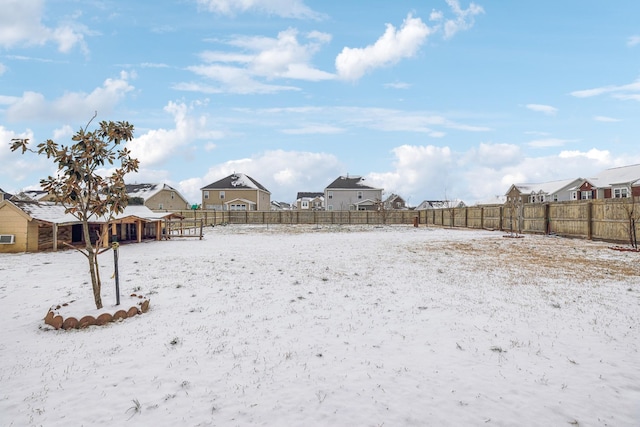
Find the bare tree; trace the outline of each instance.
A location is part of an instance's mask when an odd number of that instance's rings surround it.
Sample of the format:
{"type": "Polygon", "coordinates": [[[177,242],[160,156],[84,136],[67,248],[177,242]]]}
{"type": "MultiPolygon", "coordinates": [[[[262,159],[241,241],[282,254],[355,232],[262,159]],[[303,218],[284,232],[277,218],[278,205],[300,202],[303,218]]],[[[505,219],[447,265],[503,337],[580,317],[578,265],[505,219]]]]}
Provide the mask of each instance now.
{"type": "Polygon", "coordinates": [[[100,122],[98,130],[90,132],[86,130],[95,117],[94,115],[85,128],[78,131],[72,138],[73,144],[69,146],[61,145],[51,140],[38,144],[36,150],[29,148],[29,139],[12,139],[11,151],[21,150],[23,155],[27,151],[45,155],[57,164],[58,171],[55,177],[51,176],[40,181],[42,188],[53,195],[54,201],[62,205],[67,213],[71,214],[81,221],[85,246],[75,248],[88,259],[95,304],[98,309],[102,308],[101,287],[98,258],[103,237],[99,233],[95,247],[91,240],[89,225],[91,221],[106,219],[107,225],[115,215],[123,211],[128,201],[124,180],[126,173],[138,171],[138,160],[130,157],[130,151],[119,145],[133,139],[134,126],[126,122],[100,122]],[[100,169],[116,162],[120,164],[109,175],[104,177],[98,173],[100,169]]]}
{"type": "Polygon", "coordinates": [[[509,198],[506,204],[509,213],[510,227],[510,237],[518,237],[521,230],[522,203],[522,198],[518,196],[516,197],[509,197],[509,198]],[[514,229],[514,220],[517,225],[514,229]]]}
{"type": "Polygon", "coordinates": [[[623,206],[625,211],[627,222],[626,226],[628,234],[629,241],[631,246],[636,250],[638,249],[637,232],[637,226],[640,222],[640,206],[638,206],[638,200],[631,195],[629,198],[625,199],[623,206]]]}
{"type": "Polygon", "coordinates": [[[375,209],[378,211],[380,223],[385,224],[387,223],[387,215],[388,211],[387,206],[386,206],[384,201],[377,198],[374,202],[375,209]]]}

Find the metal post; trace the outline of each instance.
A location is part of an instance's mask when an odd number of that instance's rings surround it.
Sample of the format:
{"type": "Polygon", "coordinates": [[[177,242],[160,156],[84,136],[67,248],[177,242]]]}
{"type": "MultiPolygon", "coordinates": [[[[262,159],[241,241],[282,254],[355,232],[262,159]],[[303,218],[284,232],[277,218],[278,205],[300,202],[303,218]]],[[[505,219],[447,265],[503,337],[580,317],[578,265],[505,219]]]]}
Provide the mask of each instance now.
{"type": "Polygon", "coordinates": [[[118,260],[118,254],[119,244],[116,240],[112,242],[112,247],[114,254],[114,276],[115,280],[116,298],[116,305],[120,305],[120,296],[119,283],[118,260]]]}

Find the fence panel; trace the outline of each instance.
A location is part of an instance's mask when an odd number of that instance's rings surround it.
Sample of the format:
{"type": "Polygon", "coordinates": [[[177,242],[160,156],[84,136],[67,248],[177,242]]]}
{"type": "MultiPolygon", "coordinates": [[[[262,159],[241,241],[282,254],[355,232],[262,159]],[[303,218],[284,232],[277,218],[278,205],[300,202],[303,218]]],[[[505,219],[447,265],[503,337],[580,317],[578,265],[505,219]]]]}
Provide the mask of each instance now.
{"type": "Polygon", "coordinates": [[[485,205],[451,209],[433,209],[417,211],[284,211],[237,211],[185,210],[176,212],[186,219],[201,220],[205,226],[224,224],[333,224],[376,225],[381,224],[395,225],[412,224],[417,216],[419,224],[452,227],[479,228],[510,231],[513,223],[513,230],[528,233],[553,233],[557,235],[624,243],[629,243],[630,220],[635,214],[637,233],[640,226],[640,198],[602,199],[596,200],[525,204],[518,210],[509,208],[503,205],[485,205]]]}

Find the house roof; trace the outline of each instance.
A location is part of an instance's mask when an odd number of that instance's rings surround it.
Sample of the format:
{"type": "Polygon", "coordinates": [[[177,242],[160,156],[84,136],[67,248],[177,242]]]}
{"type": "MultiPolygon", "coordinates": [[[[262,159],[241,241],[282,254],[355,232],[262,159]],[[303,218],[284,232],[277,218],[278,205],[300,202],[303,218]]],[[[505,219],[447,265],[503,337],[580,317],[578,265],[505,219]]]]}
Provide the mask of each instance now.
{"type": "MultiPolygon", "coordinates": [[[[82,222],[70,213],[65,213],[65,209],[62,205],[51,202],[44,202],[32,201],[17,200],[13,201],[6,201],[3,203],[9,203],[25,213],[34,219],[39,221],[61,225],[68,224],[78,224],[82,222]]],[[[135,217],[151,221],[157,221],[167,216],[171,216],[171,213],[155,213],[145,206],[127,206],[123,212],[115,215],[113,219],[118,220],[130,217],[135,217]]],[[[102,223],[106,222],[106,217],[89,221],[93,223],[102,223]]]]}
{"type": "Polygon", "coordinates": [[[45,201],[48,195],[49,197],[49,193],[43,190],[25,190],[17,193],[11,196],[7,195],[6,199],[16,200],[37,201],[41,200],[45,201]]]}
{"type": "Polygon", "coordinates": [[[396,194],[392,193],[385,201],[385,202],[390,203],[398,199],[403,202],[404,202],[404,199],[400,196],[396,194]]]}
{"type": "Polygon", "coordinates": [[[598,187],[609,187],[618,184],[633,184],[640,180],[640,164],[626,166],[607,169],[601,172],[593,178],[589,178],[588,181],[598,187]]]}
{"type": "Polygon", "coordinates": [[[319,197],[323,198],[325,193],[321,192],[298,192],[297,195],[296,200],[307,199],[313,199],[319,197]]]}
{"type": "Polygon", "coordinates": [[[261,190],[270,193],[267,189],[250,176],[240,173],[235,173],[202,188],[200,190],[221,189],[219,190],[242,189],[252,189],[261,190]]]}
{"type": "Polygon", "coordinates": [[[380,190],[380,189],[365,185],[363,182],[364,178],[360,176],[340,176],[325,188],[330,189],[369,189],[380,190]]]}
{"type": "Polygon", "coordinates": [[[419,204],[416,208],[416,210],[437,209],[457,208],[466,206],[462,200],[458,199],[453,199],[451,200],[436,200],[428,201],[430,200],[425,200],[419,204]]]}
{"type": "Polygon", "coordinates": [[[126,184],[126,190],[129,197],[139,197],[146,201],[163,190],[168,190],[173,191],[179,194],[179,192],[172,187],[166,184],[156,183],[147,183],[143,184],[126,184]]]}
{"type": "Polygon", "coordinates": [[[582,181],[582,178],[572,178],[574,179],[569,179],[539,183],[522,183],[512,185],[517,188],[520,193],[525,194],[553,194],[565,189],[573,184],[574,186],[576,182],[582,181]]]}
{"type": "Polygon", "coordinates": [[[0,187],[0,201],[7,199],[7,200],[11,198],[13,195],[9,193],[4,192],[0,187]]]}

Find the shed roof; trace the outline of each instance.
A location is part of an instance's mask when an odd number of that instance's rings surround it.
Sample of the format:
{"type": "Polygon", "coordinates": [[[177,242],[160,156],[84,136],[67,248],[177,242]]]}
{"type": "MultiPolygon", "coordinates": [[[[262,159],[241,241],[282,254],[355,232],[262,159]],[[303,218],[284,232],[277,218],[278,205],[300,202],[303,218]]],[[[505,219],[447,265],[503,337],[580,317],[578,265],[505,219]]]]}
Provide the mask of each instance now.
{"type": "MultiPolygon", "coordinates": [[[[9,203],[22,211],[28,215],[33,219],[44,222],[61,225],[66,224],[79,224],[83,221],[81,221],[70,213],[65,213],[65,209],[62,205],[51,202],[44,202],[32,201],[17,200],[13,201],[5,201],[5,203],[9,203]]],[[[118,220],[130,217],[135,217],[149,221],[154,222],[171,215],[171,213],[155,213],[145,206],[127,206],[123,212],[115,215],[113,219],[118,220]]],[[[107,222],[107,218],[103,217],[89,221],[93,223],[103,223],[107,222]]]]}

